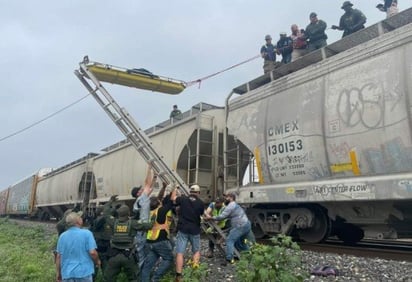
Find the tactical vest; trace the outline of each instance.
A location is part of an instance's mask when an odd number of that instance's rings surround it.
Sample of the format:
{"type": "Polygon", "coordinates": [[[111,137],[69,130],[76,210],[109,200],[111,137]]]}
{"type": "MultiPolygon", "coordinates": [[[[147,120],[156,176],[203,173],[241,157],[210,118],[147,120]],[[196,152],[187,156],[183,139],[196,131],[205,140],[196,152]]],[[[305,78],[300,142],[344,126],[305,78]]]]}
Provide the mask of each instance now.
{"type": "Polygon", "coordinates": [[[153,219],[154,217],[154,224],[152,228],[152,229],[147,232],[147,239],[150,240],[154,241],[154,240],[158,239],[161,230],[165,230],[167,232],[167,236],[169,239],[170,228],[173,218],[172,211],[169,210],[166,215],[166,218],[165,223],[162,224],[158,223],[157,218],[159,208],[156,209],[150,212],[150,218],[153,219]]]}
{"type": "Polygon", "coordinates": [[[113,229],[113,234],[111,238],[111,246],[118,249],[132,249],[133,247],[134,240],[134,236],[132,233],[131,220],[129,220],[125,222],[121,222],[120,223],[118,219],[116,219],[113,229]]]}

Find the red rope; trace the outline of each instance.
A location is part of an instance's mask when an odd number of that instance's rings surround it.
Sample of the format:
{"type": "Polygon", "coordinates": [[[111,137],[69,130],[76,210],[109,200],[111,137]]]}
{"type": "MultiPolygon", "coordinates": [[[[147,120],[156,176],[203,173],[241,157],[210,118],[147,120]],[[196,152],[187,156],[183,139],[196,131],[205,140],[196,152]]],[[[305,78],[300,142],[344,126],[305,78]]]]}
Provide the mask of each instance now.
{"type": "Polygon", "coordinates": [[[239,63],[231,66],[227,68],[212,74],[196,80],[191,81],[186,83],[186,86],[189,87],[195,84],[199,84],[198,88],[200,88],[201,83],[202,81],[210,78],[217,75],[234,68],[251,61],[260,57],[261,56],[260,54],[253,57],[239,63]]]}

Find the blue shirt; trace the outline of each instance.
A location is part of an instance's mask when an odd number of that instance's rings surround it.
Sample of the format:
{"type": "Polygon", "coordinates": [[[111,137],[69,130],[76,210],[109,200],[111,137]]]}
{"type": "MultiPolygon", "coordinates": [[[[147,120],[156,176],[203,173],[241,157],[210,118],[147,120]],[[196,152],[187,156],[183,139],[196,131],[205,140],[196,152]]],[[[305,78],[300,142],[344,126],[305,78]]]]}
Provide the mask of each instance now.
{"type": "Polygon", "coordinates": [[[62,279],[77,278],[83,278],[92,275],[94,272],[94,263],[89,253],[94,249],[98,249],[94,238],[92,232],[86,229],[82,229],[78,227],[70,227],[69,229],[61,234],[58,240],[57,247],[57,251],[61,257],[61,271],[62,279]]]}
{"type": "Polygon", "coordinates": [[[214,219],[219,221],[225,219],[230,219],[231,225],[231,227],[235,227],[234,228],[242,226],[248,222],[249,220],[247,216],[242,207],[239,206],[236,202],[232,201],[225,208],[222,212],[222,213],[217,216],[213,216],[213,220],[214,219]]]}
{"type": "Polygon", "coordinates": [[[275,61],[276,61],[276,47],[272,44],[266,44],[262,46],[260,51],[262,52],[260,53],[266,53],[264,60],[275,61]]]}
{"type": "Polygon", "coordinates": [[[139,211],[140,215],[139,218],[139,222],[149,222],[150,212],[150,197],[148,196],[144,193],[142,193],[136,200],[133,206],[133,211],[135,212],[139,211]]]}

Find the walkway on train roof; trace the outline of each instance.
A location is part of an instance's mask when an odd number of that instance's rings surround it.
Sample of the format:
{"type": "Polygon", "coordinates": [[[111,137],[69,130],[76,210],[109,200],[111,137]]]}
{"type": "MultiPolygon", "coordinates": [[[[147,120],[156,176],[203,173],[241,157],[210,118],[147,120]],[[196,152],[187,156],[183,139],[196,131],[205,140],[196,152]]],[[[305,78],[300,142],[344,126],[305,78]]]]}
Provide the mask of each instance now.
{"type": "Polygon", "coordinates": [[[273,71],[265,74],[253,80],[239,86],[233,89],[233,92],[241,95],[258,88],[272,81],[313,64],[321,61],[358,45],[373,39],[383,34],[408,24],[412,22],[412,7],[391,17],[343,38],[325,47],[314,51],[300,58],[295,61],[277,68],[273,71]]]}
{"type": "MultiPolygon", "coordinates": [[[[161,130],[174,124],[176,124],[186,120],[191,117],[203,112],[214,109],[222,109],[223,107],[216,106],[208,103],[201,102],[196,104],[190,108],[190,110],[185,111],[180,115],[174,118],[169,119],[162,122],[145,130],[145,133],[148,135],[161,130]]],[[[117,148],[124,145],[130,143],[125,139],[121,141],[109,146],[102,149],[101,151],[108,152],[117,148]]],[[[170,113],[165,113],[168,115],[170,113]]]]}

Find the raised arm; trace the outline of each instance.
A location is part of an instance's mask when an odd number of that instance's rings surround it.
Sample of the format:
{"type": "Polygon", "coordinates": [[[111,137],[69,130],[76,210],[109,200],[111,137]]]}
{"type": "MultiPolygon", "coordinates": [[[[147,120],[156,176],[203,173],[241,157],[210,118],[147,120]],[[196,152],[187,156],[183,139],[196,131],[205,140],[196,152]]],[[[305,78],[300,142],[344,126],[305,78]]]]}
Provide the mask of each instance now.
{"type": "Polygon", "coordinates": [[[152,193],[153,189],[152,185],[154,181],[153,174],[152,166],[150,165],[149,164],[147,171],[147,172],[143,189],[143,192],[141,193],[145,193],[148,197],[152,193]]]}

